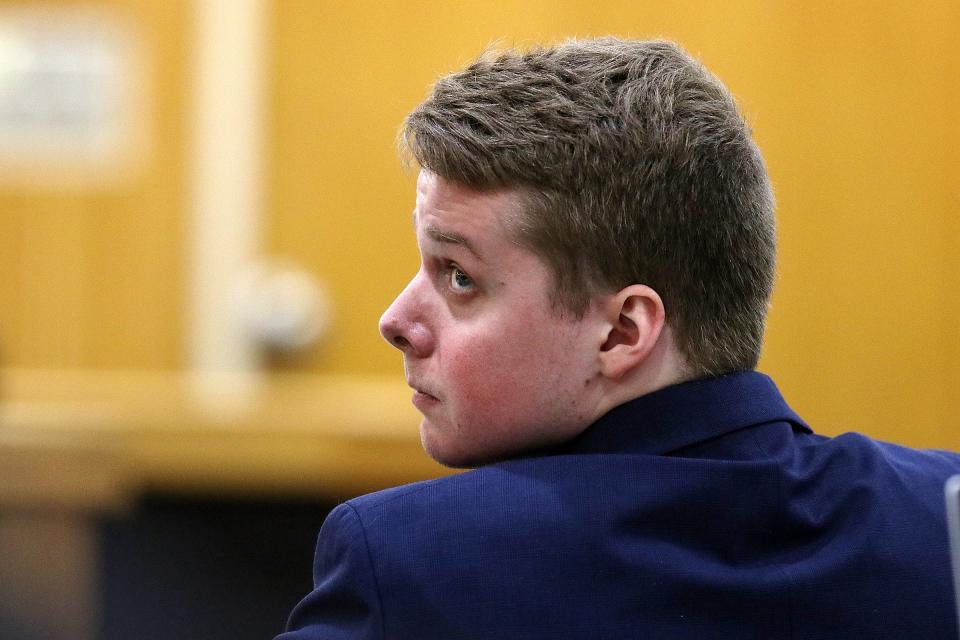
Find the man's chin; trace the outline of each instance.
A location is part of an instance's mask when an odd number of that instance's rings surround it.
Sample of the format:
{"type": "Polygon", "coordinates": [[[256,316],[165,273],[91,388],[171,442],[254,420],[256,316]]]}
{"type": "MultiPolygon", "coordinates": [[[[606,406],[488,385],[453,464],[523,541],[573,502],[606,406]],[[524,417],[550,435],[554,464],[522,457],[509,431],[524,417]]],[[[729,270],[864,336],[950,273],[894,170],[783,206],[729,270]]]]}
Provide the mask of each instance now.
{"type": "Polygon", "coordinates": [[[425,417],[421,422],[420,428],[421,444],[426,453],[434,460],[440,464],[450,468],[459,469],[471,469],[515,457],[520,453],[499,452],[484,450],[465,449],[461,443],[452,442],[437,432],[436,427],[425,417]]]}
{"type": "Polygon", "coordinates": [[[452,454],[442,443],[442,439],[433,432],[432,427],[427,418],[423,418],[420,427],[420,434],[421,444],[425,452],[434,460],[440,464],[452,468],[472,468],[462,457],[452,454]]]}

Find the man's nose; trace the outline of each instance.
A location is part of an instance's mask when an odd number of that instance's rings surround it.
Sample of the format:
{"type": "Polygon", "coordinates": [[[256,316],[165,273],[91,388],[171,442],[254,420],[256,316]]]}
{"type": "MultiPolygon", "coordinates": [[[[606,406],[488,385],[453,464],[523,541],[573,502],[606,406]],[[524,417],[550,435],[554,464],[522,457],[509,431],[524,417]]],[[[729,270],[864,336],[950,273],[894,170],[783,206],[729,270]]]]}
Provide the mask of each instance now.
{"type": "Polygon", "coordinates": [[[432,349],[432,337],[425,321],[426,304],[419,295],[419,273],[397,297],[381,317],[379,324],[380,333],[387,342],[399,349],[407,356],[426,357],[432,349]]]}

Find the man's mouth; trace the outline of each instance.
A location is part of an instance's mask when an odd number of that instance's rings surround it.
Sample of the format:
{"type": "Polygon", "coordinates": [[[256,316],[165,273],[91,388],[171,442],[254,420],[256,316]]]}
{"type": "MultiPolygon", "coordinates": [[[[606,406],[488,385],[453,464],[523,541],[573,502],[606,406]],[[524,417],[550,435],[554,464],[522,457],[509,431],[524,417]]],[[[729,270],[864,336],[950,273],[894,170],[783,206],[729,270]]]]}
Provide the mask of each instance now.
{"type": "Polygon", "coordinates": [[[425,395],[430,397],[434,399],[438,399],[437,396],[430,392],[432,391],[426,387],[415,381],[408,380],[407,385],[417,393],[425,395]]]}
{"type": "Polygon", "coordinates": [[[408,383],[410,387],[414,390],[412,401],[415,406],[422,411],[431,407],[440,402],[438,398],[434,395],[425,390],[420,385],[408,383]]]}

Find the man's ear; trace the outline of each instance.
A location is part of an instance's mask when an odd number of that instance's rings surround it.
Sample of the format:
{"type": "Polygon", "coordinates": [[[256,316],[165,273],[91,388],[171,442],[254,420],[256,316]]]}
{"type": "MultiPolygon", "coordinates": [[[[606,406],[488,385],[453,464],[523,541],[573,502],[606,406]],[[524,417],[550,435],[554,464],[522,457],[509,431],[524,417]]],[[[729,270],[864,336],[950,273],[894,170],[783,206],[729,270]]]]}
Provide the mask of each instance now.
{"type": "Polygon", "coordinates": [[[608,332],[600,353],[600,373],[609,379],[619,379],[643,362],[657,343],[665,324],[665,312],[663,303],[658,293],[648,286],[636,284],[626,287],[608,299],[604,309],[607,320],[608,332]]]}

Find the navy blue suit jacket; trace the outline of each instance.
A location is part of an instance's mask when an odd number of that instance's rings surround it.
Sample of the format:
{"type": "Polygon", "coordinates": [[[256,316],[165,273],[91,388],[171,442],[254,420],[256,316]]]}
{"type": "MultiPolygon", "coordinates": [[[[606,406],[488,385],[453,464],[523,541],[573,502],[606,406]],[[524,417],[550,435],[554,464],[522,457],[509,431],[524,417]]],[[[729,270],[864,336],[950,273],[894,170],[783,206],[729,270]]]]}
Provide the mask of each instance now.
{"type": "Polygon", "coordinates": [[[314,568],[315,589],[294,609],[282,640],[333,639],[686,639],[925,639],[957,637],[942,490],[945,478],[960,471],[960,455],[914,450],[851,434],[831,439],[817,435],[786,405],[770,378],[751,372],[673,386],[615,408],[573,441],[542,455],[500,463],[450,477],[404,486],[350,500],[332,511],[321,530],[314,568]]]}

